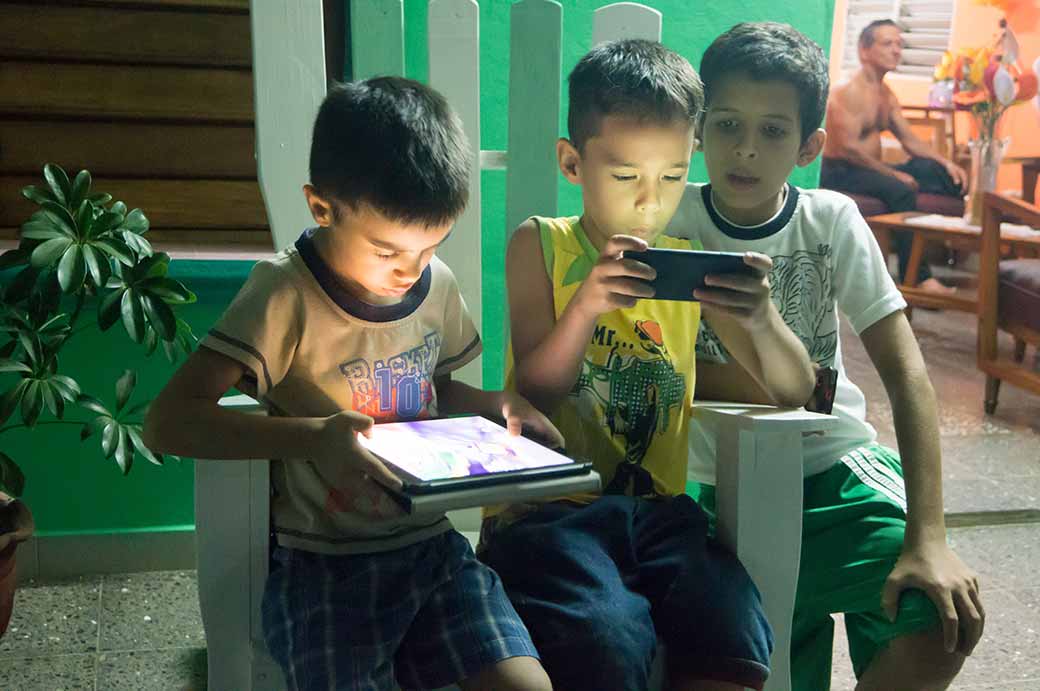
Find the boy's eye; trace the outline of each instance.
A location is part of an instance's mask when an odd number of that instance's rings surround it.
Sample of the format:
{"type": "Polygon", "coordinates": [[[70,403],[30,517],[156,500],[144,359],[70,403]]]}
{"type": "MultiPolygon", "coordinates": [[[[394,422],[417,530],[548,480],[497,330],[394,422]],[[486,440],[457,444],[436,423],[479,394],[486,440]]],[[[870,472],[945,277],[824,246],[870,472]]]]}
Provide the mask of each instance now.
{"type": "Polygon", "coordinates": [[[735,120],[731,119],[724,119],[716,122],[716,126],[720,129],[731,129],[736,128],[738,124],[735,120]]]}
{"type": "Polygon", "coordinates": [[[375,253],[377,257],[384,260],[388,260],[396,256],[398,254],[395,252],[385,253],[376,251],[375,253]]]}
{"type": "Polygon", "coordinates": [[[667,176],[663,176],[665,181],[670,182],[678,182],[683,180],[682,176],[669,176],[665,175],[667,176]]]}
{"type": "Polygon", "coordinates": [[[780,127],[776,126],[767,126],[763,128],[765,133],[768,137],[775,138],[779,138],[787,135],[787,131],[780,127]]]}
{"type": "Polygon", "coordinates": [[[624,175],[614,174],[613,176],[615,180],[622,181],[631,181],[636,179],[636,175],[624,175]]]}

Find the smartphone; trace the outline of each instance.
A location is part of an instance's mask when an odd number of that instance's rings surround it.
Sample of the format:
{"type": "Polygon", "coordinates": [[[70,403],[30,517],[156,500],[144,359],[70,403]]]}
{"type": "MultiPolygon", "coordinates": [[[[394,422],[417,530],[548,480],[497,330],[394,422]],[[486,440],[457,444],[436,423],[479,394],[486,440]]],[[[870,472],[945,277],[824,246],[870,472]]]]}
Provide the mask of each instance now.
{"type": "Polygon", "coordinates": [[[670,300],[697,301],[693,294],[694,290],[705,287],[704,278],[710,274],[726,274],[739,273],[754,276],[755,269],[744,262],[744,253],[700,251],[656,248],[651,248],[644,251],[625,251],[622,256],[647,264],[656,270],[658,276],[652,281],[647,281],[656,290],[652,299],[670,300]]]}
{"type": "Polygon", "coordinates": [[[831,414],[835,398],[838,373],[835,368],[827,367],[819,367],[816,372],[816,384],[812,396],[806,404],[805,409],[810,412],[815,412],[823,414],[831,414]]]}

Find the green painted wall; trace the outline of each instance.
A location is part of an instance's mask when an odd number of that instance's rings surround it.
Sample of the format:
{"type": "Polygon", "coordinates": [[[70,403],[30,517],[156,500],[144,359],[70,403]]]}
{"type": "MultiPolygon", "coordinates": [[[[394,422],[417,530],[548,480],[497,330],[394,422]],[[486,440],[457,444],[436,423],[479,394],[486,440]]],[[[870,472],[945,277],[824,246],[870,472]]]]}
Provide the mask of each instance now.
{"type": "MultiPolygon", "coordinates": [[[[30,434],[5,434],[0,440],[3,450],[20,462],[27,475],[26,501],[33,507],[40,534],[175,529],[193,526],[193,465],[190,459],[157,467],[138,459],[129,477],[123,478],[113,462],[102,459],[92,446],[80,445],[75,427],[52,426],[30,434]]],[[[647,1],[664,14],[663,41],[698,65],[700,53],[716,35],[738,21],[771,20],[793,23],[828,51],[834,0],[794,0],[784,3],[750,0],[740,3],[699,4],[681,0],[647,1]]],[[[110,400],[114,395],[109,385],[126,366],[139,370],[138,396],[155,396],[173,370],[161,355],[145,359],[142,350],[123,335],[85,333],[63,359],[63,366],[79,378],[85,389],[110,400]]],[[[501,381],[503,344],[504,265],[504,172],[493,171],[482,173],[483,225],[485,380],[490,387],[501,381]]],[[[506,148],[509,3],[502,0],[485,0],[481,5],[482,149],[506,148]]],[[[204,334],[240,287],[249,271],[249,262],[214,262],[174,261],[170,271],[199,295],[199,302],[182,310],[197,334],[204,334]]],[[[564,0],[564,69],[569,71],[591,42],[591,11],[604,4],[601,0],[564,0]]],[[[424,80],[427,74],[426,39],[426,0],[405,0],[407,75],[424,80]]],[[[580,193],[561,179],[561,213],[580,213],[580,193]]],[[[815,186],[819,169],[814,166],[794,174],[795,184],[815,186]]],[[[698,156],[690,179],[705,180],[704,168],[698,156]]],[[[561,134],[566,132],[561,114],[561,134]]]]}

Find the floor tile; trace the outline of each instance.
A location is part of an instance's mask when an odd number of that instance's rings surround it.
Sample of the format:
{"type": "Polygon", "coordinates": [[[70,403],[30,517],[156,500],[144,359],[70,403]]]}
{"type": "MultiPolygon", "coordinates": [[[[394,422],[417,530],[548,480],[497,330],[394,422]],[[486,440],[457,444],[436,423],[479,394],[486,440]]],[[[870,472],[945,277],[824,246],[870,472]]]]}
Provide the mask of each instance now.
{"type": "Polygon", "coordinates": [[[985,591],[1011,588],[1020,589],[1040,587],[1040,573],[1036,570],[1040,561],[1040,524],[993,526],[975,528],[964,528],[949,531],[949,543],[962,559],[979,573],[985,591]]]}
{"type": "Polygon", "coordinates": [[[104,577],[101,601],[102,605],[100,647],[101,651],[204,647],[205,641],[198,601],[196,574],[190,571],[173,571],[130,574],[104,577]]]}
{"type": "Polygon", "coordinates": [[[206,679],[206,650],[202,648],[181,648],[160,651],[104,652],[98,656],[97,689],[108,691],[140,691],[144,689],[151,691],[203,691],[207,688],[206,679]]]}
{"type": "Polygon", "coordinates": [[[16,591],[13,615],[8,630],[0,641],[0,659],[11,657],[32,657],[93,652],[97,651],[98,637],[100,580],[94,576],[43,585],[32,584],[20,587],[16,591]]]}
{"type": "Polygon", "coordinates": [[[78,654],[22,659],[5,659],[0,665],[0,689],[15,691],[95,691],[96,654],[78,654]]]}

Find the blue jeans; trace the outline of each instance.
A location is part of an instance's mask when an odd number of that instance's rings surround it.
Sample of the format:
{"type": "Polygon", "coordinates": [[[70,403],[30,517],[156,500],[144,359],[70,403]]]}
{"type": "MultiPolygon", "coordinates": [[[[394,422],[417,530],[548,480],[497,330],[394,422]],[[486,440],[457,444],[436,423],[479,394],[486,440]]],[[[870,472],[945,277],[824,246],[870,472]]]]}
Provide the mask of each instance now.
{"type": "Polygon", "coordinates": [[[610,495],[584,506],[561,502],[547,504],[512,524],[487,526],[488,543],[479,556],[499,573],[508,595],[529,630],[555,688],[631,691],[646,688],[658,637],[666,644],[669,674],[691,679],[712,679],[760,689],[768,675],[769,656],[773,647],[772,633],[762,611],[759,593],[738,560],[707,535],[707,516],[687,495],[652,500],[610,495]]]}

